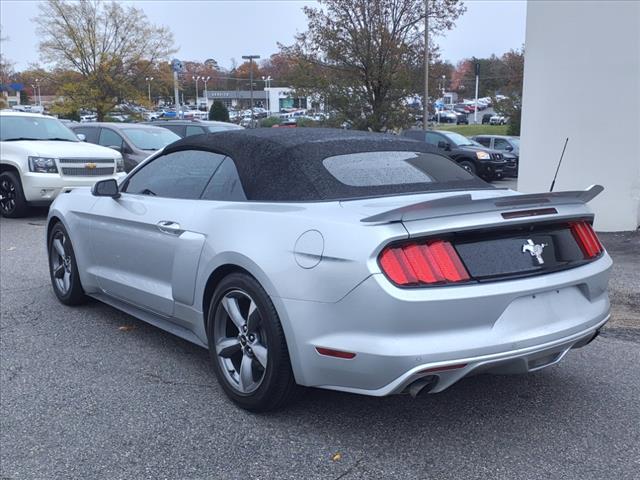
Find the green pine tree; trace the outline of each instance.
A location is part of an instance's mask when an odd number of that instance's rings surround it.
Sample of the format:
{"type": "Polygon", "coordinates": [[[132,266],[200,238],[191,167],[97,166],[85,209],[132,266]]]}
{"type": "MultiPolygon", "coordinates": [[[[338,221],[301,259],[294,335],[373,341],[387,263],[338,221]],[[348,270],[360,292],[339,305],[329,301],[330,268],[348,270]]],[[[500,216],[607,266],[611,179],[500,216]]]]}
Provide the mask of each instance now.
{"type": "Polygon", "coordinates": [[[223,103],[215,100],[210,108],[208,117],[210,121],[211,120],[229,122],[229,114],[228,110],[223,103]]]}

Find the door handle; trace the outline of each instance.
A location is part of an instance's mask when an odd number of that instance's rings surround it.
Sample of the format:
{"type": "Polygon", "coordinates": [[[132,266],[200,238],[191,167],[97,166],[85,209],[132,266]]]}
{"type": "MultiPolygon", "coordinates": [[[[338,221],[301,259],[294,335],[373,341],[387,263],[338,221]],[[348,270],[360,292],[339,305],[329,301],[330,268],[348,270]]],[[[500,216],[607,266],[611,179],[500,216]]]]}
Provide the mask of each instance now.
{"type": "Polygon", "coordinates": [[[175,235],[180,235],[183,231],[178,223],[171,221],[159,221],[157,224],[157,228],[164,233],[175,235]]]}

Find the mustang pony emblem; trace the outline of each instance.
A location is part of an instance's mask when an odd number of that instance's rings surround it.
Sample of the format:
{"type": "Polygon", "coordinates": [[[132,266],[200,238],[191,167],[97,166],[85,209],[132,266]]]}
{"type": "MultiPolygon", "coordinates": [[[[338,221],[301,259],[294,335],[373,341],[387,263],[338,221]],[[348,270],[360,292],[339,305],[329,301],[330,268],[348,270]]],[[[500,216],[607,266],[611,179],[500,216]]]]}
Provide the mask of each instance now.
{"type": "Polygon", "coordinates": [[[535,257],[539,265],[545,264],[542,255],[544,248],[549,245],[544,243],[539,244],[535,244],[531,239],[528,239],[526,243],[522,247],[522,253],[529,252],[532,257],[535,257]]]}
{"type": "Polygon", "coordinates": [[[97,167],[96,163],[86,163],[85,166],[85,168],[90,169],[95,169],[97,167]]]}

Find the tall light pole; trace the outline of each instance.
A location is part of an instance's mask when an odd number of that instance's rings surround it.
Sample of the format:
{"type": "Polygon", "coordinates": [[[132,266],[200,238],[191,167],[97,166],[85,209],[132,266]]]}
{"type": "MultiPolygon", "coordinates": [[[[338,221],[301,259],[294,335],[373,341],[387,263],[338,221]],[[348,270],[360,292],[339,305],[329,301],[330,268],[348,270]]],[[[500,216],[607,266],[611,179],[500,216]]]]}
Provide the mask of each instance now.
{"type": "Polygon", "coordinates": [[[429,24],[428,20],[429,12],[429,0],[425,0],[425,12],[424,41],[425,45],[424,58],[424,73],[425,77],[424,90],[423,121],[423,130],[427,130],[428,108],[428,98],[429,76],[429,24]]]}
{"type": "Polygon", "coordinates": [[[34,80],[36,85],[37,91],[37,101],[39,106],[41,106],[41,102],[40,83],[40,79],[37,78],[34,80]]]}
{"type": "Polygon", "coordinates": [[[262,76],[262,79],[265,83],[265,87],[267,91],[267,109],[269,116],[271,112],[270,109],[270,91],[269,91],[271,84],[271,80],[272,80],[271,76],[262,76]]]}
{"type": "Polygon", "coordinates": [[[207,82],[212,78],[209,76],[202,78],[204,83],[204,92],[205,104],[208,110],[208,99],[207,86],[207,82]]]}
{"type": "Polygon", "coordinates": [[[253,60],[256,59],[256,60],[261,57],[258,55],[243,55],[242,58],[246,60],[249,60],[250,64],[250,98],[251,106],[250,104],[251,114],[251,126],[254,127],[254,113],[253,90],[253,60]]]}
{"type": "Polygon", "coordinates": [[[145,77],[145,80],[148,84],[148,100],[150,104],[151,102],[151,81],[155,80],[154,79],[154,77],[145,77]]]}
{"type": "Polygon", "coordinates": [[[195,80],[195,99],[196,109],[198,105],[198,81],[203,77],[197,76],[193,76],[192,79],[195,80]]]}

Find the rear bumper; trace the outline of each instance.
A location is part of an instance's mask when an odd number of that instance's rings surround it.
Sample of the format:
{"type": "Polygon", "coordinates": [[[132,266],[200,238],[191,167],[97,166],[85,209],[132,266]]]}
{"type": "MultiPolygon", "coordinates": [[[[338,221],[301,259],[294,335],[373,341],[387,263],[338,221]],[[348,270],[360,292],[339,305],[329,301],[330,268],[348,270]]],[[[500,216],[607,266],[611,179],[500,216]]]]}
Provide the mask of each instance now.
{"type": "Polygon", "coordinates": [[[441,391],[465,376],[482,371],[527,372],[558,362],[571,347],[585,341],[608,320],[609,300],[606,290],[611,260],[605,255],[593,263],[557,273],[508,281],[464,286],[417,289],[400,289],[393,286],[380,274],[373,274],[338,303],[327,303],[280,299],[289,328],[288,342],[296,380],[305,385],[379,396],[403,391],[408,384],[426,375],[437,375],[438,382],[433,391],[441,391]],[[351,360],[323,356],[317,353],[316,346],[356,353],[351,360]],[[423,370],[462,364],[462,368],[435,373],[423,370]]]}
{"type": "Polygon", "coordinates": [[[37,205],[45,205],[51,203],[63,189],[77,187],[93,186],[98,181],[113,178],[119,181],[127,175],[124,172],[106,176],[98,176],[76,177],[62,176],[58,174],[34,173],[22,173],[21,180],[25,198],[28,202],[37,205]]]}

